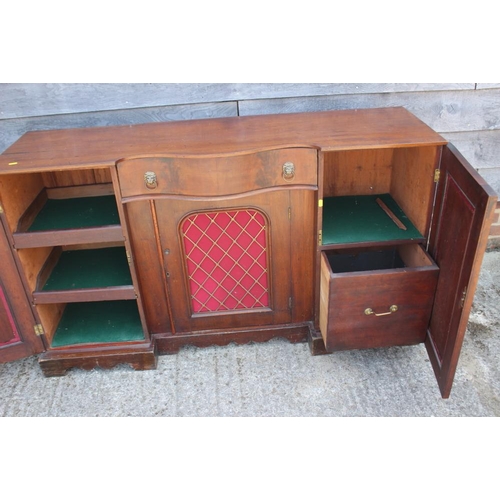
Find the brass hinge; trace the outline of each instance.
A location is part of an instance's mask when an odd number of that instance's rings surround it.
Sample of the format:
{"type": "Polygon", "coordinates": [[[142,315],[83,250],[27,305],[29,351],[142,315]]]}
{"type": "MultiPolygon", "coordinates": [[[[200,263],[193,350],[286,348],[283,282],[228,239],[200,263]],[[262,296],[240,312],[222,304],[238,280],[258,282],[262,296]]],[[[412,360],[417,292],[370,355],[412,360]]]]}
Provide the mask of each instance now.
{"type": "Polygon", "coordinates": [[[288,207],[288,217],[290,221],[291,219],[291,207],[288,207]]]}
{"type": "Polygon", "coordinates": [[[463,291],[462,296],[460,302],[460,308],[463,308],[464,306],[465,301],[467,293],[467,286],[466,286],[463,291]]]}
{"type": "Polygon", "coordinates": [[[45,333],[42,325],[40,324],[35,324],[34,327],[34,331],[37,336],[44,335],[45,333]]]}
{"type": "Polygon", "coordinates": [[[319,230],[318,233],[318,245],[322,246],[322,230],[319,230]]]}
{"type": "Polygon", "coordinates": [[[1,204],[0,205],[0,214],[3,214],[4,212],[4,210],[1,204]]]}
{"type": "Polygon", "coordinates": [[[437,183],[439,182],[440,178],[440,169],[436,169],[434,173],[434,182],[437,183]]]}
{"type": "Polygon", "coordinates": [[[130,265],[132,260],[129,251],[126,251],[127,260],[129,265],[130,265]]]}
{"type": "Polygon", "coordinates": [[[289,309],[292,309],[292,297],[289,297],[289,309]]]}
{"type": "Polygon", "coordinates": [[[323,207],[323,199],[318,199],[318,206],[319,208],[323,207]]]}

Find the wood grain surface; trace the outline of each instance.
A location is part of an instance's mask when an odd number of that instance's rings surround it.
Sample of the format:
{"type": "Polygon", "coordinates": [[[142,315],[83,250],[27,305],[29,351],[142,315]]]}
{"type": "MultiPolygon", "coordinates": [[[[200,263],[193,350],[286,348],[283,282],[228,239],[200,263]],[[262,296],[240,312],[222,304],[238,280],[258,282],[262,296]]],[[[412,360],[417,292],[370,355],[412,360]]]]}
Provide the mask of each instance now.
{"type": "Polygon", "coordinates": [[[27,133],[0,157],[0,172],[7,173],[37,171],[41,169],[60,170],[73,168],[92,168],[110,166],[122,158],[145,155],[180,155],[213,154],[219,155],[289,147],[319,147],[326,151],[335,150],[414,146],[419,145],[437,145],[447,143],[443,138],[403,108],[399,107],[361,110],[346,110],[320,113],[222,118],[208,122],[203,120],[163,123],[152,123],[128,127],[112,127],[36,132],[27,133]]]}

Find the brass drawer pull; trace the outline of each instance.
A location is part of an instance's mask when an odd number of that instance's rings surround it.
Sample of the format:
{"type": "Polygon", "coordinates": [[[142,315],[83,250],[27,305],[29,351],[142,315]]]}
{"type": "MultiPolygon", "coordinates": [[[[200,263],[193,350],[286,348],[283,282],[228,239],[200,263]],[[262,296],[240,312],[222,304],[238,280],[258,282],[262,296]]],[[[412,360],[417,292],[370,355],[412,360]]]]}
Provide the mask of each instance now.
{"type": "Polygon", "coordinates": [[[374,311],[370,308],[365,309],[365,312],[364,310],[365,315],[369,315],[382,316],[389,315],[396,312],[398,310],[398,306],[396,305],[391,305],[389,309],[389,312],[381,313],[374,313],[374,311]]]}
{"type": "Polygon", "coordinates": [[[282,167],[282,173],[283,179],[286,181],[292,181],[295,175],[295,167],[294,163],[290,162],[285,162],[282,167]]]}
{"type": "Polygon", "coordinates": [[[149,172],[145,172],[144,176],[144,180],[145,184],[148,189],[154,189],[158,186],[157,177],[155,172],[147,171],[149,172]]]}

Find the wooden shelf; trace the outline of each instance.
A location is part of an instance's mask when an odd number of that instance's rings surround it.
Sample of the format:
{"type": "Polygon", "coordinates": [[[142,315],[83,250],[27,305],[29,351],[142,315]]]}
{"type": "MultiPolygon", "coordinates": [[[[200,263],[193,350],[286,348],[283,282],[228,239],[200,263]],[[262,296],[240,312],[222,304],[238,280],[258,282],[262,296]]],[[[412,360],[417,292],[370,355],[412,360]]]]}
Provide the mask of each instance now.
{"type": "Polygon", "coordinates": [[[67,305],[52,340],[51,348],[85,344],[102,344],[143,341],[144,337],[136,301],[113,301],[106,302],[71,303],[67,305]]]}
{"type": "Polygon", "coordinates": [[[94,243],[103,242],[124,241],[115,198],[113,195],[59,199],[49,199],[42,193],[28,209],[21,219],[17,230],[13,236],[17,248],[30,248],[46,246],[65,245],[93,242],[94,243]]]}
{"type": "Polygon", "coordinates": [[[349,196],[328,197],[323,200],[323,225],[322,246],[333,248],[355,247],[364,245],[368,243],[376,243],[382,246],[410,242],[424,242],[425,238],[415,227],[403,211],[389,194],[381,194],[377,195],[349,196]],[[400,229],[396,224],[378,204],[377,199],[381,200],[396,216],[407,229],[400,229]]]}
{"type": "Polygon", "coordinates": [[[49,303],[124,300],[136,298],[126,254],[124,247],[99,248],[100,249],[62,251],[59,247],[53,250],[39,276],[36,289],[33,294],[35,304],[49,303]]]}

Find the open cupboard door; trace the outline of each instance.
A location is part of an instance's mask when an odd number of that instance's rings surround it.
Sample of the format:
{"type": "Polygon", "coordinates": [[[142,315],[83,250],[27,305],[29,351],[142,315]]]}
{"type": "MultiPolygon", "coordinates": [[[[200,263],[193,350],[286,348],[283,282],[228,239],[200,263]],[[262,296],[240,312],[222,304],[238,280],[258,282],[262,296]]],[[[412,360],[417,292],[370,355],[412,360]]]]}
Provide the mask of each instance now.
{"type": "Polygon", "coordinates": [[[494,208],[497,199],[494,192],[456,149],[450,144],[443,148],[440,178],[438,187],[430,240],[429,252],[440,268],[440,272],[434,306],[425,343],[443,398],[449,397],[467,324],[490,227],[494,208]]]}
{"type": "Polygon", "coordinates": [[[4,229],[2,221],[0,220],[0,339],[0,363],[20,359],[44,351],[44,346],[41,338],[35,334],[35,320],[19,276],[15,271],[16,267],[4,229]]]}

